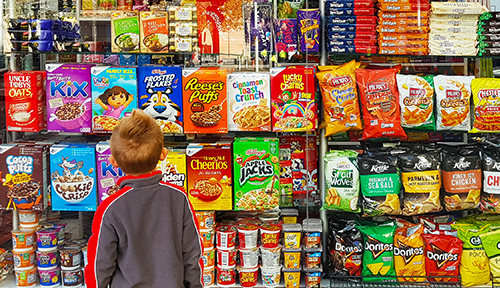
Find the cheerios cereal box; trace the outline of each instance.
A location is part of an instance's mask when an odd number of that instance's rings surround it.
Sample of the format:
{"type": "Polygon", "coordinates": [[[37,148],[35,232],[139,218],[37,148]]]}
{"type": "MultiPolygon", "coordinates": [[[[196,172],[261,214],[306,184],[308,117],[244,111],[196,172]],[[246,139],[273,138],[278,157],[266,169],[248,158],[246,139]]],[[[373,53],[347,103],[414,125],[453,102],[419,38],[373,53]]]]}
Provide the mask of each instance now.
{"type": "Polygon", "coordinates": [[[183,133],[182,104],[182,69],[179,67],[153,66],[141,66],[137,68],[138,88],[138,106],[148,114],[155,118],[164,133],[183,133]]]}
{"type": "Polygon", "coordinates": [[[279,132],[308,131],[312,131],[317,128],[318,123],[316,97],[316,87],[314,75],[315,69],[311,67],[286,66],[288,67],[280,67],[272,68],[270,72],[271,80],[271,93],[272,131],[279,132]]]}
{"type": "Polygon", "coordinates": [[[119,168],[115,167],[109,162],[109,157],[111,156],[110,143],[102,141],[96,145],[96,155],[97,177],[97,183],[98,203],[100,204],[105,199],[115,193],[119,190],[119,186],[117,184],[118,180],[125,175],[123,171],[119,168]]]}
{"type": "Polygon", "coordinates": [[[235,210],[239,211],[243,210],[248,211],[265,210],[277,207],[279,206],[280,193],[279,168],[279,144],[277,138],[265,138],[261,137],[249,138],[240,138],[236,137],[233,146],[234,183],[235,205],[235,210]]]}
{"type": "Polygon", "coordinates": [[[222,141],[211,143],[190,143],[186,150],[187,160],[188,190],[188,197],[195,210],[232,210],[233,197],[232,192],[231,166],[232,162],[231,143],[222,141]]]}
{"type": "Polygon", "coordinates": [[[229,131],[271,131],[270,85],[270,77],[268,73],[235,72],[228,75],[228,123],[229,131]]]}
{"type": "Polygon", "coordinates": [[[166,158],[157,165],[157,170],[162,171],[162,181],[168,183],[181,187],[185,190],[187,189],[186,149],[182,148],[174,147],[167,147],[168,153],[166,158]]]}
{"type": "Polygon", "coordinates": [[[92,80],[92,132],[110,133],[119,122],[120,119],[129,115],[133,109],[137,109],[137,81],[136,68],[130,67],[115,67],[102,66],[91,68],[92,80]]]}

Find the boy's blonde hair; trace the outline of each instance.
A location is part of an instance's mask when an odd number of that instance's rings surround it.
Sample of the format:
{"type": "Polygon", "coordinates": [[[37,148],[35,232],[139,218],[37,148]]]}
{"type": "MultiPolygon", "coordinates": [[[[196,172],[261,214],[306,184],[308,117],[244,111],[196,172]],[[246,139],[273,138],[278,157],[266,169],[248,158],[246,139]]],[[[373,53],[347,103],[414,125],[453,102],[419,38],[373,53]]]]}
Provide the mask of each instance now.
{"type": "Polygon", "coordinates": [[[130,116],[123,118],[114,129],[110,141],[111,152],[117,163],[125,174],[134,175],[146,174],[154,171],[160,159],[164,145],[163,140],[164,140],[162,131],[153,118],[141,110],[135,109],[130,116]]]}

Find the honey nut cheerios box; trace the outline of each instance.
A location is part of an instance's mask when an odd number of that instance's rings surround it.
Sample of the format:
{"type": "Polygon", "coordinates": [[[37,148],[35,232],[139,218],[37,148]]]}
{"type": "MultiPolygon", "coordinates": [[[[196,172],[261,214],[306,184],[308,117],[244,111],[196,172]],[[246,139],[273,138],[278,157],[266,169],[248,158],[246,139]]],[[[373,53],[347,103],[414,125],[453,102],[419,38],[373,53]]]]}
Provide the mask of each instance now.
{"type": "Polygon", "coordinates": [[[159,161],[156,169],[162,171],[162,181],[168,183],[181,187],[185,190],[187,190],[187,178],[186,155],[186,147],[181,145],[176,145],[179,143],[166,143],[166,147],[168,151],[167,157],[163,161],[159,161]]]}
{"type": "Polygon", "coordinates": [[[129,115],[133,109],[137,109],[137,81],[136,68],[132,67],[120,67],[100,66],[91,68],[92,80],[92,131],[95,133],[110,133],[119,122],[120,119],[129,115]]]}
{"type": "Polygon", "coordinates": [[[231,167],[232,161],[231,142],[225,141],[219,141],[211,143],[190,143],[186,150],[187,159],[188,197],[195,210],[232,210],[233,199],[232,190],[231,167]]]}
{"type": "Polygon", "coordinates": [[[233,145],[234,177],[235,206],[235,210],[239,211],[244,210],[248,211],[265,210],[274,208],[279,206],[280,195],[279,166],[279,146],[278,139],[265,137],[241,138],[236,137],[233,145]]]}

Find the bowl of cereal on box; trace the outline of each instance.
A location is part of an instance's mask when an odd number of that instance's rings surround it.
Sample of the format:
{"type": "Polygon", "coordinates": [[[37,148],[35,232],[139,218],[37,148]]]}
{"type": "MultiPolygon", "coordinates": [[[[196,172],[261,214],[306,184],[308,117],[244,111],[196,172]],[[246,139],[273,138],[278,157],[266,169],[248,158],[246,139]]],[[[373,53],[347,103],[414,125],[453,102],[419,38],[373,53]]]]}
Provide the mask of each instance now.
{"type": "Polygon", "coordinates": [[[73,174],[69,174],[64,176],[60,176],[57,172],[52,177],[52,184],[53,188],[57,195],[61,197],[65,201],[71,203],[78,203],[82,201],[88,197],[91,193],[93,188],[94,182],[94,178],[84,174],[80,171],[78,171],[73,174]]]}
{"type": "Polygon", "coordinates": [[[197,198],[202,201],[207,202],[211,202],[217,200],[221,195],[223,191],[222,187],[217,179],[213,177],[209,179],[202,179],[198,180],[194,183],[193,188],[189,192],[193,197],[197,198]]]}
{"type": "Polygon", "coordinates": [[[222,118],[222,117],[219,113],[222,109],[223,108],[219,105],[213,105],[208,111],[196,112],[190,115],[190,118],[194,125],[200,127],[212,127],[218,125],[218,124],[222,118]]]}
{"type": "Polygon", "coordinates": [[[82,103],[75,102],[71,102],[65,103],[55,111],[55,113],[50,115],[49,121],[52,122],[54,121],[64,128],[71,130],[77,129],[77,128],[82,126],[91,117],[91,113],[87,113],[87,107],[85,104],[91,100],[90,98],[82,103]]]}
{"type": "Polygon", "coordinates": [[[13,185],[8,185],[10,186],[7,194],[7,196],[11,202],[15,205],[14,207],[18,209],[32,209],[33,206],[38,205],[41,200],[41,193],[40,184],[37,182],[31,180],[27,182],[18,183],[13,185]]]}

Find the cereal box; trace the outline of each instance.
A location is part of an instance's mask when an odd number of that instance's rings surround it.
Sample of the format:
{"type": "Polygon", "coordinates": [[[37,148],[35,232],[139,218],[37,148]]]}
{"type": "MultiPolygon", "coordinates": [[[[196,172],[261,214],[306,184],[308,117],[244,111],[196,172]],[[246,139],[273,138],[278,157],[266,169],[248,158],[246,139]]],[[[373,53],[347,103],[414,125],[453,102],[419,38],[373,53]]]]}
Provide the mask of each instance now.
{"type": "Polygon", "coordinates": [[[280,58],[290,58],[297,53],[297,19],[274,19],[275,50],[280,58]]]}
{"type": "Polygon", "coordinates": [[[93,114],[92,121],[92,128],[93,132],[111,132],[118,123],[121,118],[125,117],[131,113],[133,109],[137,108],[137,91],[136,68],[122,67],[91,67],[92,79],[92,103],[93,114]]]}
{"type": "Polygon", "coordinates": [[[25,144],[13,145],[5,144],[0,146],[0,173],[2,184],[0,187],[0,209],[42,210],[46,207],[47,199],[47,165],[46,161],[47,157],[47,146],[31,144],[25,144]]]}
{"type": "Polygon", "coordinates": [[[195,210],[231,210],[233,201],[232,194],[231,166],[232,162],[231,144],[227,142],[219,142],[215,143],[191,143],[186,149],[187,158],[188,188],[188,193],[189,199],[195,210]]]}
{"type": "Polygon", "coordinates": [[[52,200],[52,210],[57,211],[95,211],[97,207],[97,195],[95,182],[96,180],[96,160],[95,145],[83,144],[60,144],[50,147],[50,153],[51,188],[52,200]]]}
{"type": "Polygon", "coordinates": [[[227,107],[226,70],[205,68],[189,68],[182,71],[183,79],[183,91],[184,123],[184,131],[186,134],[195,133],[227,133],[228,129],[227,120],[227,107]]]}
{"type": "Polygon", "coordinates": [[[271,68],[271,93],[272,97],[271,101],[272,123],[274,132],[307,131],[313,131],[317,126],[317,121],[316,88],[314,74],[314,68],[310,67],[306,67],[286,66],[288,67],[271,68]]]}
{"type": "Polygon", "coordinates": [[[168,52],[169,43],[169,39],[168,12],[156,11],[141,11],[140,16],[141,48],[141,52],[146,53],[164,52],[168,52]]]}
{"type": "Polygon", "coordinates": [[[22,72],[9,72],[5,73],[4,78],[6,113],[6,123],[8,131],[25,132],[37,132],[44,128],[45,123],[43,99],[45,94],[44,87],[44,76],[45,72],[37,71],[24,71],[22,72]]]}
{"type": "Polygon", "coordinates": [[[247,72],[243,73],[237,72],[228,75],[228,125],[230,131],[271,131],[270,84],[269,73],[251,73],[247,72]]]}
{"type": "Polygon", "coordinates": [[[116,11],[111,14],[111,22],[112,52],[140,52],[140,31],[139,18],[138,11],[116,11]]]}
{"type": "Polygon", "coordinates": [[[65,64],[47,64],[46,67],[47,72],[46,87],[47,127],[48,132],[66,132],[89,133],[91,132],[92,105],[91,100],[91,65],[65,64]]]}
{"type": "Polygon", "coordinates": [[[297,11],[298,32],[300,47],[300,52],[319,52],[320,30],[320,21],[321,17],[320,13],[320,9],[301,9],[297,11]]]}
{"type": "Polygon", "coordinates": [[[97,177],[97,188],[98,202],[99,204],[105,199],[115,193],[119,190],[119,186],[117,184],[118,180],[125,175],[121,169],[117,168],[110,164],[109,159],[111,152],[109,142],[101,142],[96,145],[96,155],[97,177]]]}
{"type": "Polygon", "coordinates": [[[163,174],[162,181],[168,183],[176,185],[183,188],[185,191],[187,188],[187,181],[186,174],[187,176],[186,165],[186,149],[179,148],[173,147],[167,147],[168,152],[167,156],[165,160],[159,162],[157,169],[158,170],[162,171],[163,174]]]}
{"type": "Polygon", "coordinates": [[[280,185],[279,180],[279,163],[278,138],[260,138],[236,138],[233,147],[234,155],[233,159],[234,163],[234,172],[235,210],[265,210],[277,207],[279,205],[280,193],[279,189],[280,185]]]}
{"type": "Polygon", "coordinates": [[[138,102],[139,108],[143,109],[148,114],[155,118],[164,133],[183,133],[182,112],[182,69],[178,67],[152,66],[141,66],[137,68],[138,86],[138,102]]]}

